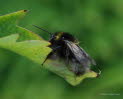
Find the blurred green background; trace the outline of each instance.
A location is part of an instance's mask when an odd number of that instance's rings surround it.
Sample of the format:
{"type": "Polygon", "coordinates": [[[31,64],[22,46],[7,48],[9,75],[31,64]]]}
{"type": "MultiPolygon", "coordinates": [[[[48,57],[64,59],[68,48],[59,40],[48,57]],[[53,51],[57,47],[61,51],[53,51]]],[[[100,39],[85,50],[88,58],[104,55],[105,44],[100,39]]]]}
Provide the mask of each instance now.
{"type": "Polygon", "coordinates": [[[29,60],[24,57],[18,55],[9,51],[0,48],[0,99],[117,99],[123,99],[123,79],[122,75],[123,71],[123,0],[18,0],[0,0],[0,15],[1,15],[13,12],[24,9],[30,10],[26,17],[21,21],[19,25],[28,29],[40,35],[44,38],[48,40],[49,37],[48,34],[41,31],[33,27],[32,24],[38,25],[46,29],[51,32],[62,31],[69,32],[75,36],[80,41],[80,45],[96,60],[97,66],[101,69],[102,73],[99,78],[90,79],[86,79],[79,85],[74,87],[70,85],[62,78],[46,70],[41,68],[41,65],[36,64],[29,60]]]}

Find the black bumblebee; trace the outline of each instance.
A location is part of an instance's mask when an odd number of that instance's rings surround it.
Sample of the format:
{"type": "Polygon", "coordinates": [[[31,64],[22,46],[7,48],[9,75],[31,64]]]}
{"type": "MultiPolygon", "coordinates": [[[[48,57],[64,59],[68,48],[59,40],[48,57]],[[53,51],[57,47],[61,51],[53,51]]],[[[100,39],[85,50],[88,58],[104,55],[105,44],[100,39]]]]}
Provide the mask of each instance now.
{"type": "Polygon", "coordinates": [[[52,50],[52,52],[50,53],[42,64],[43,65],[47,59],[52,58],[50,57],[56,56],[60,58],[65,61],[66,65],[68,68],[70,70],[75,73],[75,75],[79,76],[80,75],[84,74],[86,71],[90,69],[90,65],[96,65],[95,61],[83,50],[85,49],[82,49],[79,45],[79,44],[74,36],[69,33],[65,32],[57,32],[53,34],[41,28],[34,25],[36,27],[44,31],[50,33],[48,34],[52,34],[51,35],[49,42],[52,44],[49,46],[52,50]]]}

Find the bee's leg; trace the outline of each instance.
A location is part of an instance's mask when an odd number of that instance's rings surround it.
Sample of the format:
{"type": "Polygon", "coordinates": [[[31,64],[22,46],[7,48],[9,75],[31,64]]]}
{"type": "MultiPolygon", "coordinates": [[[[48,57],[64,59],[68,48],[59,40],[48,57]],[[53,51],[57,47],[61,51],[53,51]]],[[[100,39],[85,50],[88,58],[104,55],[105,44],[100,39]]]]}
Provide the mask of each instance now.
{"type": "Polygon", "coordinates": [[[43,66],[46,61],[46,60],[50,58],[50,56],[52,56],[55,51],[62,46],[58,46],[54,48],[52,48],[53,51],[48,54],[46,58],[41,65],[43,66]]]}
{"type": "Polygon", "coordinates": [[[54,53],[52,52],[48,54],[46,58],[41,65],[43,66],[47,59],[51,57],[50,56],[54,53]]]}
{"type": "Polygon", "coordinates": [[[54,48],[53,49],[52,47],[53,51],[55,51],[62,46],[58,46],[54,48]]]}

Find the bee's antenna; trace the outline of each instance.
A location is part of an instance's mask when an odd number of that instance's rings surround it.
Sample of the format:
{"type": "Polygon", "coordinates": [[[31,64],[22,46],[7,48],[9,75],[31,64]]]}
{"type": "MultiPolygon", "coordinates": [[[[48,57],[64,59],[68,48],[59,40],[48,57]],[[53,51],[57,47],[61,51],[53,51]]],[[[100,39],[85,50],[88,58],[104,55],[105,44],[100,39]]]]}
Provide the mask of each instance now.
{"type": "Polygon", "coordinates": [[[42,28],[35,25],[33,25],[33,26],[46,32],[50,34],[50,35],[54,35],[52,33],[42,28]]]}

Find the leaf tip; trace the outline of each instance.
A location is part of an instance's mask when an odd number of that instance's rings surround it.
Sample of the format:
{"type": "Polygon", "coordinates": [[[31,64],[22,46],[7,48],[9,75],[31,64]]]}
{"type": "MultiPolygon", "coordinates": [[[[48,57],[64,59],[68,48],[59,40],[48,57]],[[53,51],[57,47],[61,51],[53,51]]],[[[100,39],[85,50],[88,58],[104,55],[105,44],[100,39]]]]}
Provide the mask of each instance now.
{"type": "Polygon", "coordinates": [[[26,9],[25,9],[20,11],[24,13],[26,13],[30,11],[26,9]]]}
{"type": "Polygon", "coordinates": [[[28,12],[28,10],[23,10],[24,12],[28,12]]]}

